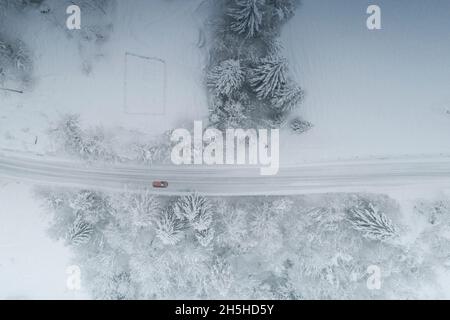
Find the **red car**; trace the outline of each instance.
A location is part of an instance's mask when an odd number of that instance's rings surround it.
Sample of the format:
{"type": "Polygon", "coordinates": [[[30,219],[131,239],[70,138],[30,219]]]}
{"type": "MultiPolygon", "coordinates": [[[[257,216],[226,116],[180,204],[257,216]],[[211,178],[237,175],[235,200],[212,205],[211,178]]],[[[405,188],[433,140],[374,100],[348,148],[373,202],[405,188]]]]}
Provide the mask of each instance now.
{"type": "Polygon", "coordinates": [[[156,188],[167,188],[168,186],[169,185],[167,181],[154,181],[152,184],[153,187],[156,188]]]}

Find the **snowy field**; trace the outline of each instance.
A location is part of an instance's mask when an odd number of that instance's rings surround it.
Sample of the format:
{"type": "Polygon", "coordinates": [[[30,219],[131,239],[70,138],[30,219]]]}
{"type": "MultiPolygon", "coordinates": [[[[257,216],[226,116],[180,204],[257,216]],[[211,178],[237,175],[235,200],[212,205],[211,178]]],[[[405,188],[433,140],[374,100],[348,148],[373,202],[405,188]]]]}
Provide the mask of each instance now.
{"type": "Polygon", "coordinates": [[[427,1],[376,1],[382,9],[382,30],[368,31],[365,23],[368,1],[348,0],[343,6],[339,1],[327,0],[305,0],[282,34],[282,43],[296,79],[306,91],[306,97],[299,111],[316,126],[304,136],[282,139],[284,156],[280,158],[287,162],[358,158],[412,156],[450,154],[450,95],[448,89],[450,85],[450,74],[448,16],[450,5],[449,1],[436,1],[436,6],[430,7],[427,1]]]}
{"type": "Polygon", "coordinates": [[[0,182],[0,201],[1,205],[0,216],[0,299],[79,299],[87,295],[82,293],[68,290],[66,283],[67,279],[66,269],[71,265],[70,253],[62,243],[51,240],[46,232],[49,224],[49,217],[41,209],[41,204],[34,199],[32,188],[22,184],[0,182]]]}

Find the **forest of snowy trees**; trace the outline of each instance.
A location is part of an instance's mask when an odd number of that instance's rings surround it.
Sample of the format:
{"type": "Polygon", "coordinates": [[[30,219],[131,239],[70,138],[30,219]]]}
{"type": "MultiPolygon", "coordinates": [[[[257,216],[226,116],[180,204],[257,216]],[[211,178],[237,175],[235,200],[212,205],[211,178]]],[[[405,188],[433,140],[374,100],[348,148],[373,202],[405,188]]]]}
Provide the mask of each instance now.
{"type": "MultiPolygon", "coordinates": [[[[220,128],[239,127],[237,128],[266,127],[281,128],[288,122],[291,111],[298,107],[303,98],[304,92],[292,79],[289,74],[288,62],[282,56],[280,43],[277,41],[282,27],[294,14],[300,1],[294,0],[229,0],[221,2],[220,15],[214,19],[214,33],[209,52],[209,64],[206,82],[210,92],[210,121],[213,126],[220,128]]],[[[292,127],[294,131],[299,132],[292,127]]]]}
{"type": "Polygon", "coordinates": [[[84,288],[96,299],[303,299],[423,298],[425,287],[440,287],[437,281],[438,267],[450,263],[447,247],[450,240],[447,236],[450,224],[449,216],[450,202],[417,203],[414,216],[426,222],[423,232],[413,240],[408,240],[410,231],[401,220],[396,202],[385,196],[363,195],[330,195],[283,197],[207,198],[195,193],[179,197],[161,197],[152,195],[145,191],[119,194],[82,190],[69,190],[39,189],[37,193],[47,209],[53,213],[53,224],[49,232],[56,239],[66,241],[75,254],[73,263],[81,267],[84,288]],[[381,290],[370,290],[367,286],[369,267],[374,265],[382,269],[381,290]]]}

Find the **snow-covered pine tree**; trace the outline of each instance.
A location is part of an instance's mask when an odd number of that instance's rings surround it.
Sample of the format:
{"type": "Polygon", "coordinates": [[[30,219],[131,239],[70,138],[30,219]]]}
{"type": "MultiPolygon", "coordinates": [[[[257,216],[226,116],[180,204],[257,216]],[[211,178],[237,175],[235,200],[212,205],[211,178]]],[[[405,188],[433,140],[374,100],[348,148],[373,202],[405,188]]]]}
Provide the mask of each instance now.
{"type": "Polygon", "coordinates": [[[173,131],[169,130],[164,133],[156,138],[155,140],[143,143],[138,143],[132,147],[137,154],[136,155],[137,160],[149,164],[162,164],[170,162],[170,156],[172,148],[170,141],[170,138],[173,131]]]}
{"type": "MultiPolygon", "coordinates": [[[[131,300],[136,299],[136,291],[135,284],[132,282],[130,274],[127,272],[122,271],[112,275],[99,275],[101,283],[98,284],[94,289],[95,295],[95,299],[102,300],[131,300]],[[101,278],[107,278],[101,280],[101,278]]],[[[98,282],[97,278],[95,282],[98,282]]]]}
{"type": "Polygon", "coordinates": [[[383,213],[378,210],[372,203],[363,201],[359,206],[348,209],[348,220],[354,229],[362,233],[364,237],[373,240],[384,241],[393,238],[398,235],[397,229],[391,220],[383,213]]]}
{"type": "Polygon", "coordinates": [[[218,228],[217,241],[218,245],[228,247],[234,249],[238,252],[246,250],[250,242],[248,241],[250,229],[248,225],[248,220],[247,211],[230,207],[223,203],[219,208],[218,215],[219,220],[217,230],[218,228]]]}
{"type": "Polygon", "coordinates": [[[290,126],[293,132],[294,131],[296,133],[301,134],[306,132],[310,130],[313,126],[313,124],[298,117],[292,120],[290,126]]]}
{"type": "Polygon", "coordinates": [[[274,96],[271,100],[271,105],[273,108],[287,112],[292,110],[296,108],[300,104],[304,97],[304,92],[299,86],[291,85],[286,85],[276,91],[274,96]]]}
{"type": "Polygon", "coordinates": [[[210,228],[208,228],[204,230],[196,230],[195,232],[195,236],[198,241],[203,247],[207,247],[211,244],[214,239],[214,235],[215,233],[214,229],[210,228]]]}
{"type": "Polygon", "coordinates": [[[83,142],[79,151],[80,155],[84,158],[92,160],[96,160],[100,159],[105,160],[113,160],[114,157],[112,151],[109,150],[107,146],[106,139],[104,133],[100,127],[95,129],[91,130],[84,134],[83,142]]]}
{"type": "Polygon", "coordinates": [[[260,59],[259,63],[254,66],[249,72],[249,82],[254,91],[259,99],[273,98],[279,90],[281,90],[286,84],[288,80],[287,75],[287,60],[276,55],[270,55],[270,56],[260,59]]]}
{"type": "Polygon", "coordinates": [[[230,27],[231,30],[238,33],[238,34],[242,34],[249,38],[255,37],[259,33],[261,26],[263,18],[263,12],[265,4],[265,0],[233,0],[234,4],[232,6],[228,11],[228,15],[232,20],[230,27]]]}
{"type": "Polygon", "coordinates": [[[132,224],[137,227],[147,227],[152,225],[154,217],[158,211],[160,206],[157,198],[153,195],[148,192],[144,192],[142,193],[134,193],[129,196],[128,203],[128,208],[131,214],[132,218],[132,224]]]}
{"type": "Polygon", "coordinates": [[[212,226],[212,207],[208,199],[195,193],[181,198],[174,204],[174,210],[176,214],[180,219],[184,219],[192,228],[197,239],[202,246],[207,247],[213,241],[215,232],[212,226]]]}
{"type": "Polygon", "coordinates": [[[282,197],[272,202],[271,208],[275,213],[279,215],[284,214],[288,212],[292,209],[293,205],[293,201],[289,198],[285,197],[282,197]]]}
{"type": "Polygon", "coordinates": [[[212,222],[212,214],[211,205],[210,207],[209,204],[203,208],[198,213],[194,220],[190,221],[192,226],[194,230],[202,232],[203,231],[210,229],[212,222]]]}
{"type": "Polygon", "coordinates": [[[54,132],[56,137],[58,141],[64,148],[68,152],[73,153],[77,153],[81,150],[83,143],[83,132],[81,128],[79,115],[73,114],[67,114],[60,120],[54,132]]]}
{"type": "Polygon", "coordinates": [[[219,129],[238,128],[247,128],[251,122],[247,114],[245,105],[242,101],[238,101],[233,99],[225,99],[221,97],[215,97],[210,110],[210,114],[209,118],[211,125],[219,129]]]}
{"type": "Polygon", "coordinates": [[[80,219],[76,219],[74,223],[70,229],[68,233],[67,238],[70,244],[76,246],[82,245],[87,243],[90,241],[93,231],[93,227],[89,224],[80,219]]]}
{"type": "Polygon", "coordinates": [[[185,219],[190,222],[193,222],[200,216],[209,214],[210,209],[211,211],[211,206],[207,198],[203,197],[196,193],[195,193],[182,197],[178,199],[174,206],[174,211],[177,216],[182,219],[185,219]]]}
{"type": "Polygon", "coordinates": [[[279,22],[283,22],[285,21],[294,15],[295,10],[299,2],[298,0],[268,0],[267,4],[272,10],[273,18],[276,18],[279,22]]]}
{"type": "Polygon", "coordinates": [[[219,94],[229,96],[234,92],[241,88],[243,84],[245,77],[245,73],[241,65],[239,60],[230,59],[224,61],[210,71],[207,76],[207,84],[209,88],[213,90],[215,94],[219,94]]]}
{"type": "Polygon", "coordinates": [[[73,197],[69,202],[69,205],[78,217],[82,218],[83,221],[92,225],[96,225],[107,220],[110,216],[111,208],[107,197],[102,193],[89,190],[81,190],[80,192],[76,193],[73,197]]]}
{"type": "Polygon", "coordinates": [[[57,144],[66,152],[86,160],[95,160],[112,161],[119,158],[113,149],[110,142],[106,137],[103,128],[98,128],[90,129],[85,131],[81,127],[79,115],[69,114],[62,117],[56,127],[52,132],[57,144]]]}
{"type": "Polygon", "coordinates": [[[427,218],[428,222],[432,225],[450,225],[450,200],[439,200],[437,201],[420,201],[414,206],[414,210],[421,215],[427,218]]]}
{"type": "Polygon", "coordinates": [[[206,289],[213,291],[217,291],[218,297],[227,298],[235,280],[230,264],[222,257],[215,257],[212,264],[210,266],[210,271],[209,278],[211,285],[206,289]]]}
{"type": "Polygon", "coordinates": [[[171,208],[168,208],[162,212],[156,220],[155,223],[157,237],[166,245],[174,245],[178,243],[181,239],[183,234],[181,233],[184,229],[184,225],[183,221],[176,216],[171,208]]]}
{"type": "Polygon", "coordinates": [[[250,227],[252,232],[259,236],[264,236],[266,232],[270,232],[269,229],[278,229],[278,221],[279,213],[273,211],[268,203],[264,203],[260,206],[255,206],[255,211],[251,213],[250,218],[250,227]]]}
{"type": "Polygon", "coordinates": [[[272,128],[278,129],[282,128],[286,126],[288,122],[288,118],[289,114],[287,112],[279,111],[275,111],[270,113],[270,118],[268,122],[267,120],[267,124],[272,128]]]}

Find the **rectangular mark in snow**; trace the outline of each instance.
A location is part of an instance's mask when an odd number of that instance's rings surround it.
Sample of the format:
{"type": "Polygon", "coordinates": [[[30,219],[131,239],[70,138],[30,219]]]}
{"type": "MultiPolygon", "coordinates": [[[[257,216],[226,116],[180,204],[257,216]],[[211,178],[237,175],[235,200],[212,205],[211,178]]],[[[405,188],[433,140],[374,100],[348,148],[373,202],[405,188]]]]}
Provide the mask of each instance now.
{"type": "Polygon", "coordinates": [[[164,60],[157,58],[143,56],[127,52],[125,55],[125,77],[124,81],[125,109],[125,113],[131,114],[164,115],[165,111],[166,89],[166,64],[164,60]]]}

